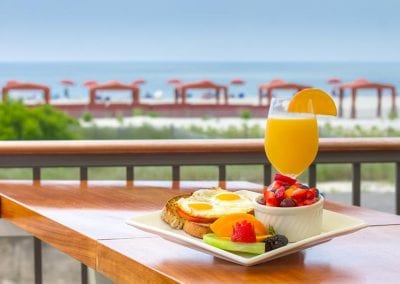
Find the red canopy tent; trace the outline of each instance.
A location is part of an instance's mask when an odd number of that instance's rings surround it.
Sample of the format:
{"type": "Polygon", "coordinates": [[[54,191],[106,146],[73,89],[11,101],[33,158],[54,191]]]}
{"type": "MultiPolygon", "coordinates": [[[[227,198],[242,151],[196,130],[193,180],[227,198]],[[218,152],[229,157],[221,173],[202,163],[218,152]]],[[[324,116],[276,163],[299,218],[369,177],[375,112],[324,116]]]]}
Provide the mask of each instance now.
{"type": "Polygon", "coordinates": [[[267,105],[269,105],[271,100],[273,90],[294,90],[299,91],[303,89],[310,88],[311,86],[287,82],[279,79],[275,79],[267,83],[263,83],[259,85],[259,104],[261,107],[262,103],[262,98],[265,93],[267,97],[267,105]]]}
{"type": "Polygon", "coordinates": [[[12,81],[8,83],[2,88],[2,98],[4,102],[7,98],[9,91],[16,90],[38,90],[43,91],[45,103],[49,105],[50,99],[50,90],[48,86],[34,83],[20,82],[16,81],[12,81]]]}
{"type": "Polygon", "coordinates": [[[175,102],[177,105],[180,96],[182,100],[181,104],[186,104],[187,90],[192,89],[214,89],[216,92],[216,103],[219,104],[220,98],[220,92],[223,91],[224,98],[225,104],[228,104],[228,89],[227,87],[222,85],[218,85],[212,82],[207,80],[206,80],[194,82],[189,83],[185,83],[177,84],[175,87],[175,102]]]}
{"type": "Polygon", "coordinates": [[[377,116],[380,117],[381,115],[381,111],[382,105],[381,107],[382,94],[385,89],[391,90],[392,104],[391,111],[395,113],[397,112],[396,105],[396,89],[394,85],[372,82],[364,79],[360,79],[349,83],[345,83],[337,86],[339,93],[339,116],[343,116],[343,99],[345,90],[347,89],[351,90],[351,118],[356,118],[356,110],[355,105],[356,101],[357,91],[361,89],[373,89],[377,91],[378,100],[377,111],[377,116]]]}
{"type": "Polygon", "coordinates": [[[124,90],[131,91],[132,93],[132,105],[141,103],[140,102],[140,97],[139,99],[140,92],[140,88],[136,85],[131,85],[123,84],[117,81],[116,81],[105,82],[107,83],[89,85],[90,100],[89,104],[91,105],[95,105],[96,96],[96,92],[100,90],[109,90],[107,91],[124,90]]]}

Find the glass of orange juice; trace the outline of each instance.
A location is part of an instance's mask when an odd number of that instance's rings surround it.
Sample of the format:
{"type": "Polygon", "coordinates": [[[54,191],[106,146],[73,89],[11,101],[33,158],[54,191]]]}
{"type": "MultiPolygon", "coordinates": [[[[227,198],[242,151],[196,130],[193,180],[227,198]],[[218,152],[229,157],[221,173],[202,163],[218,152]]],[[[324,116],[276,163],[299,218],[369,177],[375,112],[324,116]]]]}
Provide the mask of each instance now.
{"type": "Polygon", "coordinates": [[[306,170],[315,159],[318,149],[318,129],[316,117],[312,110],[313,105],[311,99],[308,104],[308,112],[288,112],[287,109],[291,98],[272,98],[266,124],[265,137],[265,151],[268,159],[277,171],[282,174],[290,177],[295,178],[306,170]]]}

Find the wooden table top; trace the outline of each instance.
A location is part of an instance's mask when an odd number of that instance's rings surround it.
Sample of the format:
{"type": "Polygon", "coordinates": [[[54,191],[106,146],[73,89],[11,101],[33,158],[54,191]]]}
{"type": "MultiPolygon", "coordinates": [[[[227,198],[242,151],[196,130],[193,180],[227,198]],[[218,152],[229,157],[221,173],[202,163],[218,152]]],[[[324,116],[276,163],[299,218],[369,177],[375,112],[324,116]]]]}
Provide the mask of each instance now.
{"type": "MultiPolygon", "coordinates": [[[[324,208],[365,220],[370,227],[299,252],[262,264],[250,267],[242,266],[218,259],[210,255],[168,241],[125,224],[127,218],[160,209],[170,197],[180,194],[184,191],[201,187],[211,187],[209,182],[183,182],[181,189],[171,189],[171,184],[163,182],[141,182],[130,188],[122,183],[112,182],[103,183],[95,182],[84,185],[77,183],[44,182],[40,185],[21,183],[0,182],[1,216],[46,242],[100,272],[119,283],[156,282],[218,282],[229,283],[266,281],[279,282],[293,282],[297,281],[312,282],[342,282],[346,283],[363,282],[375,283],[379,281],[394,282],[398,280],[397,268],[400,264],[400,216],[352,206],[348,206],[326,201],[324,208]]],[[[228,189],[251,189],[260,190],[259,186],[244,182],[232,182],[227,184],[228,189]]]]}

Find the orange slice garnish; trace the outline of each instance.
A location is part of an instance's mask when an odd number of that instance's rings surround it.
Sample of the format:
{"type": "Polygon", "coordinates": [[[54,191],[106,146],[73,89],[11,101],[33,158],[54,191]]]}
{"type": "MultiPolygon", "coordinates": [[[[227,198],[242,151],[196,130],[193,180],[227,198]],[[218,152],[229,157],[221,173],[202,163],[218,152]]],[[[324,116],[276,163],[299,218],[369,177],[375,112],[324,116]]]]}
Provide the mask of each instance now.
{"type": "Polygon", "coordinates": [[[300,91],[294,95],[289,104],[288,109],[289,112],[310,112],[310,100],[312,104],[312,113],[316,114],[337,116],[337,110],[335,102],[331,96],[322,90],[315,88],[308,88],[300,91]]]}
{"type": "Polygon", "coordinates": [[[235,213],[231,214],[225,215],[219,218],[213,223],[210,226],[211,230],[219,237],[231,237],[235,223],[245,220],[252,224],[254,227],[256,235],[265,235],[267,234],[265,226],[251,214],[241,213],[235,213]]]}

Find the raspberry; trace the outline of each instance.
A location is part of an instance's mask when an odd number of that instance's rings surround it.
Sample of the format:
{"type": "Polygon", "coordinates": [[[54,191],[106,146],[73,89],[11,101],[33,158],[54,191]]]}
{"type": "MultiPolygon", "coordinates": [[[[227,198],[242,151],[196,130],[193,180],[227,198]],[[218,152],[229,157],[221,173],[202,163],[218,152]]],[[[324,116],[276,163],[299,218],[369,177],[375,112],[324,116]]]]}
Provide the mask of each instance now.
{"type": "Polygon", "coordinates": [[[233,232],[231,237],[231,241],[236,242],[242,242],[249,243],[256,242],[256,236],[254,226],[246,220],[242,220],[244,221],[238,222],[236,223],[233,228],[233,232]]]}
{"type": "Polygon", "coordinates": [[[279,181],[284,184],[289,186],[294,184],[296,183],[296,179],[294,179],[290,177],[280,174],[276,174],[274,178],[275,181],[279,181]]]}

